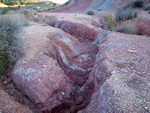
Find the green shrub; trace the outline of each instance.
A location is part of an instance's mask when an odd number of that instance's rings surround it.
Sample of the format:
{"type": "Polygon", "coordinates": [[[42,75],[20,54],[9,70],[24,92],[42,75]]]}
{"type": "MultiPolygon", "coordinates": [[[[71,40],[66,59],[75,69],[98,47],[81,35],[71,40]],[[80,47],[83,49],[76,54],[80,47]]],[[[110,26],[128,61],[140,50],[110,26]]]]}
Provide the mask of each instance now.
{"type": "Polygon", "coordinates": [[[26,10],[22,10],[20,13],[26,17],[24,18],[28,18],[26,19],[32,20],[35,14],[35,13],[36,12],[31,9],[24,9],[26,10]]]}
{"type": "Polygon", "coordinates": [[[50,6],[46,6],[48,5],[40,7],[40,9],[38,9],[38,12],[46,11],[54,9],[54,7],[50,6]]]}
{"type": "Polygon", "coordinates": [[[17,11],[18,7],[9,7],[5,8],[1,8],[2,12],[1,10],[1,14],[5,15],[3,14],[7,14],[8,11],[17,11]]]}
{"type": "Polygon", "coordinates": [[[48,18],[48,15],[45,15],[45,18],[48,18]]]}
{"type": "Polygon", "coordinates": [[[150,11],[150,3],[149,3],[145,6],[144,10],[146,11],[150,11]]]}
{"type": "Polygon", "coordinates": [[[126,24],[127,25],[123,25],[119,27],[118,27],[116,31],[119,32],[129,34],[136,34],[136,27],[135,26],[126,24]]]}
{"type": "Polygon", "coordinates": [[[117,9],[116,14],[116,18],[119,20],[123,20],[123,21],[135,18],[137,17],[138,13],[136,9],[129,7],[125,7],[127,8],[121,8],[117,9]]]}
{"type": "Polygon", "coordinates": [[[144,1],[142,0],[136,0],[138,1],[134,1],[132,5],[133,8],[142,8],[144,5],[144,1]]]}
{"type": "Polygon", "coordinates": [[[20,8],[21,6],[21,5],[19,1],[16,1],[16,3],[20,8]]]}
{"type": "Polygon", "coordinates": [[[95,12],[93,10],[89,10],[88,12],[87,10],[87,15],[95,15],[95,12]]]}
{"type": "Polygon", "coordinates": [[[108,24],[108,28],[113,31],[114,30],[115,30],[118,24],[118,20],[116,20],[115,16],[114,18],[111,14],[109,15],[104,17],[108,24]]]}
{"type": "Polygon", "coordinates": [[[0,18],[0,75],[4,74],[8,69],[11,70],[17,61],[23,54],[22,50],[21,43],[17,37],[16,35],[17,35],[23,24],[22,23],[20,20],[20,18],[4,16],[0,18]]]}
{"type": "Polygon", "coordinates": [[[8,8],[4,8],[1,13],[4,15],[5,14],[10,10],[8,8]]]}
{"type": "Polygon", "coordinates": [[[16,4],[16,2],[14,1],[9,1],[4,3],[7,5],[11,5],[11,6],[16,4]]]}
{"type": "Polygon", "coordinates": [[[126,6],[123,8],[130,8],[128,7],[135,8],[143,8],[144,4],[144,1],[142,0],[137,0],[132,2],[131,2],[126,6]]]}

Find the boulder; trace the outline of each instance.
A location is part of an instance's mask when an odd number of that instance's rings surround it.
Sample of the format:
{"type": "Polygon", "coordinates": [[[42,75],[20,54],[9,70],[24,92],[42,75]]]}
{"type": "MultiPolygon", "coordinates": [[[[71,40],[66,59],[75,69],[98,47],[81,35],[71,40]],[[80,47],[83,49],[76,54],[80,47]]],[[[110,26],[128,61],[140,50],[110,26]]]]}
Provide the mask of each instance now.
{"type": "Polygon", "coordinates": [[[50,32],[54,32],[56,31],[50,28],[52,27],[47,26],[37,25],[33,25],[23,29],[22,33],[20,34],[21,37],[24,42],[24,46],[23,47],[25,52],[25,56],[17,63],[11,75],[12,80],[15,85],[24,92],[24,94],[28,96],[32,102],[34,102],[42,112],[45,111],[50,111],[57,106],[61,104],[65,101],[70,97],[70,93],[69,93],[72,87],[72,85],[70,80],[66,75],[65,77],[64,71],[60,68],[58,63],[57,62],[54,58],[49,56],[48,54],[50,51],[53,52],[51,48],[51,43],[48,38],[50,32]],[[21,34],[26,32],[26,37],[21,34]]]}

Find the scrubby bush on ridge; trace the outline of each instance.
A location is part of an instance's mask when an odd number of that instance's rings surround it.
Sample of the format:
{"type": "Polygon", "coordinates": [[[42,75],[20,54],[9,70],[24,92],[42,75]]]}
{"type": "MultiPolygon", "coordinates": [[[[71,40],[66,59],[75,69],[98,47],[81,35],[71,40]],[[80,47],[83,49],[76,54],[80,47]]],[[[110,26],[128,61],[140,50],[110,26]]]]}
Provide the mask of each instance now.
{"type": "Polygon", "coordinates": [[[134,1],[132,5],[133,8],[142,8],[144,5],[144,1],[142,0],[136,0],[138,1],[134,1]]]}
{"type": "Polygon", "coordinates": [[[32,20],[35,14],[36,14],[35,11],[34,11],[30,9],[27,9],[23,10],[19,13],[21,14],[26,18],[30,20],[32,20]]]}
{"type": "Polygon", "coordinates": [[[116,12],[116,18],[119,20],[123,20],[123,21],[135,18],[137,17],[138,13],[136,9],[130,7],[128,8],[119,8],[116,12]]]}
{"type": "Polygon", "coordinates": [[[117,19],[125,21],[131,19],[136,18],[138,14],[138,8],[143,8],[144,6],[144,1],[142,0],[137,0],[135,1],[130,3],[126,6],[122,8],[118,8],[116,12],[116,17],[117,19]]]}
{"type": "Polygon", "coordinates": [[[10,10],[8,8],[4,8],[1,13],[2,14],[4,15],[5,14],[10,10]]]}
{"type": "Polygon", "coordinates": [[[126,6],[123,8],[129,8],[127,7],[136,8],[143,8],[144,4],[144,1],[142,0],[137,0],[132,2],[131,2],[126,6]]]}
{"type": "Polygon", "coordinates": [[[95,12],[93,10],[89,10],[88,12],[87,10],[87,15],[95,15],[95,12]]]}
{"type": "Polygon", "coordinates": [[[137,32],[136,27],[133,25],[127,25],[129,24],[125,25],[122,25],[118,27],[119,23],[119,20],[118,20],[110,14],[104,17],[107,22],[108,26],[108,27],[110,30],[119,32],[129,34],[136,34],[137,32]]]}
{"type": "Polygon", "coordinates": [[[118,20],[110,14],[109,15],[104,17],[107,22],[108,26],[109,29],[113,31],[114,30],[115,30],[118,25],[119,21],[120,20],[118,20]]]}
{"type": "Polygon", "coordinates": [[[129,34],[135,34],[136,32],[136,27],[133,25],[125,24],[127,25],[122,25],[115,30],[118,32],[129,34]]]}
{"type": "Polygon", "coordinates": [[[16,37],[18,36],[16,36],[21,28],[22,28],[23,24],[21,20],[19,19],[21,18],[14,17],[4,16],[0,18],[0,75],[4,74],[8,69],[11,70],[20,57],[23,55],[22,47],[21,46],[21,41],[16,37]]]}

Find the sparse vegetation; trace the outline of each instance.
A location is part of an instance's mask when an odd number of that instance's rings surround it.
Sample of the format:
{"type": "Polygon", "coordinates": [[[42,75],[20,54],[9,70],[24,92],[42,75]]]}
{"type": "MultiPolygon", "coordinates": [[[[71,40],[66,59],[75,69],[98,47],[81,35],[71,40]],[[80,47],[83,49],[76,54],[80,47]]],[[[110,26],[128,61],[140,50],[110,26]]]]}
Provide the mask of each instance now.
{"type": "Polygon", "coordinates": [[[2,4],[3,3],[10,6],[15,5],[22,6],[20,5],[24,5],[28,2],[25,0],[2,0],[2,4]]]}
{"type": "Polygon", "coordinates": [[[142,0],[137,0],[135,1],[130,3],[126,6],[122,8],[119,8],[116,12],[116,18],[120,20],[125,21],[131,19],[136,18],[138,14],[138,8],[143,8],[144,6],[144,1],[142,0]]]}
{"type": "Polygon", "coordinates": [[[126,6],[123,8],[130,8],[128,7],[135,8],[143,8],[144,6],[144,1],[142,0],[138,0],[134,1],[130,3],[126,6]]]}
{"type": "Polygon", "coordinates": [[[137,9],[130,7],[127,7],[123,8],[119,8],[116,12],[116,17],[118,20],[122,20],[125,21],[131,19],[136,18],[138,14],[137,9]]]}
{"type": "Polygon", "coordinates": [[[20,15],[21,13],[24,17],[25,18],[29,20],[33,20],[34,15],[36,14],[35,11],[34,11],[31,9],[26,9],[21,11],[20,10],[20,15]]]}
{"type": "Polygon", "coordinates": [[[116,31],[119,32],[129,34],[136,34],[136,27],[132,25],[126,24],[127,25],[122,25],[119,27],[118,27],[116,31]]]}
{"type": "Polygon", "coordinates": [[[17,7],[9,7],[5,8],[1,8],[1,14],[3,14],[3,15],[8,13],[10,11],[15,11],[19,8],[17,7]]]}
{"type": "Polygon", "coordinates": [[[2,14],[4,15],[5,14],[10,10],[8,8],[4,8],[1,13],[2,14]]]}
{"type": "Polygon", "coordinates": [[[17,37],[18,36],[16,36],[23,25],[24,25],[20,18],[14,17],[4,16],[0,18],[0,75],[4,74],[8,69],[11,70],[17,61],[23,54],[22,50],[21,43],[17,37]]]}
{"type": "Polygon", "coordinates": [[[119,22],[117,19],[110,14],[109,15],[104,17],[105,19],[108,23],[108,28],[111,30],[115,30],[119,22]]]}
{"type": "Polygon", "coordinates": [[[144,10],[146,11],[150,11],[150,3],[149,3],[145,6],[144,10]]]}
{"type": "Polygon", "coordinates": [[[45,18],[48,18],[48,15],[45,15],[45,18]]]}
{"type": "Polygon", "coordinates": [[[142,0],[136,0],[138,1],[133,1],[135,2],[131,3],[133,8],[142,8],[144,5],[144,1],[142,0]]]}
{"type": "Polygon", "coordinates": [[[88,12],[87,10],[87,15],[95,15],[95,12],[93,10],[89,10],[88,12]]]}
{"type": "Polygon", "coordinates": [[[47,11],[53,9],[53,7],[49,6],[42,6],[39,10],[38,8],[38,12],[47,11]]]}
{"type": "Polygon", "coordinates": [[[54,4],[50,5],[44,5],[39,8],[41,9],[38,9],[38,12],[47,11],[54,9],[58,7],[59,7],[59,5],[55,5],[54,4]]]}

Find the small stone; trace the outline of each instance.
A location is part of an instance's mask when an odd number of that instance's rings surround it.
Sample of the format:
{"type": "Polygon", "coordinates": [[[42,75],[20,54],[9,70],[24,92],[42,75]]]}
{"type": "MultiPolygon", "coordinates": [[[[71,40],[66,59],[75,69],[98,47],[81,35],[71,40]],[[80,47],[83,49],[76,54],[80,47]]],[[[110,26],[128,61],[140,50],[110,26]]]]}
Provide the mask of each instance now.
{"type": "Polygon", "coordinates": [[[64,95],[64,92],[62,92],[62,95],[64,95]]]}
{"type": "Polygon", "coordinates": [[[137,51],[132,49],[133,50],[128,50],[128,52],[133,53],[137,53],[137,51]]]}
{"type": "Polygon", "coordinates": [[[48,66],[44,65],[42,66],[45,68],[48,66]]]}
{"type": "Polygon", "coordinates": [[[144,108],[147,110],[148,110],[148,107],[145,106],[144,108]]]}
{"type": "Polygon", "coordinates": [[[4,86],[5,85],[9,83],[6,81],[3,82],[4,86]]]}

